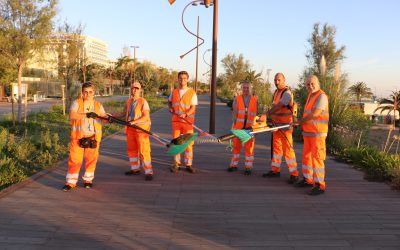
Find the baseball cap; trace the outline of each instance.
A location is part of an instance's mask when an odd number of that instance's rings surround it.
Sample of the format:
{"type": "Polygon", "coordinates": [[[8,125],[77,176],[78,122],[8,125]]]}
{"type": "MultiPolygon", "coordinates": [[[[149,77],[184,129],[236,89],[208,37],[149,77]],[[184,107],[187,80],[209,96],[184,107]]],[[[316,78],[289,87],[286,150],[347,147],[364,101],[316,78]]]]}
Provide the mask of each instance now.
{"type": "Polygon", "coordinates": [[[141,84],[138,82],[134,82],[132,86],[134,89],[135,87],[141,89],[141,84]]]}

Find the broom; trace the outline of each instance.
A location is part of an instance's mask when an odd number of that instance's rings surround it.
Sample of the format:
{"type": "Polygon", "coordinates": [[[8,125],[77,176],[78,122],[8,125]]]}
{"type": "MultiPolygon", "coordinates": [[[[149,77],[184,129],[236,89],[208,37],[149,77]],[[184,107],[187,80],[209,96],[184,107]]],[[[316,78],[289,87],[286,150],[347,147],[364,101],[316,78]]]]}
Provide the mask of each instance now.
{"type": "Polygon", "coordinates": [[[117,118],[109,114],[106,114],[110,116],[107,118],[99,116],[96,113],[96,117],[100,119],[109,121],[110,122],[114,122],[118,124],[134,128],[139,130],[153,137],[155,140],[168,148],[167,153],[169,155],[174,155],[182,153],[187,147],[191,141],[192,141],[197,137],[197,133],[188,135],[188,134],[181,135],[180,137],[173,139],[175,140],[170,141],[150,131],[144,129],[138,126],[117,118]],[[193,139],[190,137],[194,137],[193,139]]]}
{"type": "MultiPolygon", "coordinates": [[[[255,131],[261,129],[267,128],[269,127],[266,123],[262,122],[263,123],[257,123],[252,126],[246,128],[244,129],[250,132],[255,131]]],[[[221,136],[217,138],[219,142],[227,141],[228,140],[232,139],[237,136],[232,132],[221,136]]],[[[256,116],[255,120],[257,118],[256,116]]]]}
{"type": "Polygon", "coordinates": [[[235,130],[237,129],[232,129],[231,132],[243,143],[247,142],[249,140],[254,137],[254,134],[265,132],[268,132],[290,127],[290,125],[284,125],[280,126],[272,127],[259,128],[251,130],[243,129],[235,130]]]}

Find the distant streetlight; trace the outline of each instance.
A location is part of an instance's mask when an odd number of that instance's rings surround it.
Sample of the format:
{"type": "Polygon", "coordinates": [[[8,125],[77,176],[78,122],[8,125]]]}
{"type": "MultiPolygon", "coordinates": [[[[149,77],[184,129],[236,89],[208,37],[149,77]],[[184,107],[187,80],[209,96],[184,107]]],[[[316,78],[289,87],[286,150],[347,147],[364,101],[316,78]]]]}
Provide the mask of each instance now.
{"type": "Polygon", "coordinates": [[[133,65],[133,82],[135,82],[135,72],[136,68],[135,70],[136,62],[136,49],[140,47],[138,46],[132,45],[134,46],[129,46],[134,49],[133,65]]]}
{"type": "Polygon", "coordinates": [[[266,71],[267,75],[267,82],[269,85],[270,81],[269,80],[270,74],[272,70],[273,69],[267,69],[267,73],[266,71]]]}

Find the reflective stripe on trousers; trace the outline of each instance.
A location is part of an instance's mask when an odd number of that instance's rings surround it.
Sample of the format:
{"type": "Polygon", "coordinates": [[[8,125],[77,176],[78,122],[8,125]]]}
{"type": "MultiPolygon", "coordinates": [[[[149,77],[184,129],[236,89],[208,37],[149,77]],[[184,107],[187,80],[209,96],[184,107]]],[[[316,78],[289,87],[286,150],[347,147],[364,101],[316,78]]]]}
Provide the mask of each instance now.
{"type": "Polygon", "coordinates": [[[138,133],[134,131],[128,131],[126,135],[127,137],[127,152],[130,162],[130,169],[134,171],[138,171],[140,166],[141,165],[145,172],[145,174],[153,174],[151,159],[151,151],[150,144],[149,135],[142,133],[138,133]]]}
{"type": "MultiPolygon", "coordinates": [[[[255,137],[244,143],[245,155],[245,169],[249,168],[249,169],[253,167],[254,157],[254,153],[255,137]]],[[[233,148],[232,152],[231,165],[229,166],[236,167],[237,167],[242,146],[242,142],[237,138],[235,137],[233,140],[233,148]]]]}
{"type": "Polygon", "coordinates": [[[317,183],[320,185],[321,189],[325,189],[326,185],[324,180],[325,176],[325,170],[324,161],[326,158],[326,148],[325,143],[326,137],[312,137],[304,136],[304,148],[302,158],[302,172],[304,177],[308,183],[317,183]]]}
{"type": "Polygon", "coordinates": [[[81,148],[79,145],[79,140],[71,140],[70,144],[70,148],[69,152],[70,152],[68,163],[68,169],[66,177],[66,184],[73,186],[76,186],[78,179],[79,173],[84,159],[85,161],[85,172],[82,178],[86,182],[92,182],[94,178],[94,173],[96,168],[96,164],[98,159],[100,143],[97,143],[97,148],[81,148]]]}
{"type": "MultiPolygon", "coordinates": [[[[172,122],[172,136],[174,139],[178,137],[183,134],[189,133],[193,133],[193,127],[190,125],[185,123],[177,122],[172,122]]],[[[187,166],[191,166],[193,163],[193,146],[194,142],[191,142],[184,152],[184,164],[187,166]]],[[[181,164],[181,156],[182,155],[178,154],[174,156],[174,163],[179,164],[181,164]]]]}
{"type": "Polygon", "coordinates": [[[297,168],[297,162],[293,146],[292,130],[288,130],[284,131],[281,130],[273,132],[273,156],[271,160],[271,170],[275,172],[280,172],[280,167],[282,162],[282,158],[285,157],[286,164],[291,175],[296,176],[299,174],[297,168]]]}

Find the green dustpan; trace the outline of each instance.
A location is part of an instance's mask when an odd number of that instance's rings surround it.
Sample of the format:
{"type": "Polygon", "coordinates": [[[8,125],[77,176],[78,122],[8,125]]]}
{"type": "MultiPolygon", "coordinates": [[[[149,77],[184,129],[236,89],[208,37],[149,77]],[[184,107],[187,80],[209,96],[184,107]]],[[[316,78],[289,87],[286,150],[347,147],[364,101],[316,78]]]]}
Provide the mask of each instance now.
{"type": "Polygon", "coordinates": [[[247,142],[249,140],[253,137],[248,130],[242,129],[233,129],[231,130],[232,134],[233,134],[243,143],[247,142]]]}
{"type": "Polygon", "coordinates": [[[183,143],[179,145],[171,144],[168,149],[167,154],[168,155],[172,156],[175,155],[182,153],[189,145],[192,142],[198,137],[198,133],[196,132],[197,133],[193,133],[191,137],[189,138],[183,143]]]}

